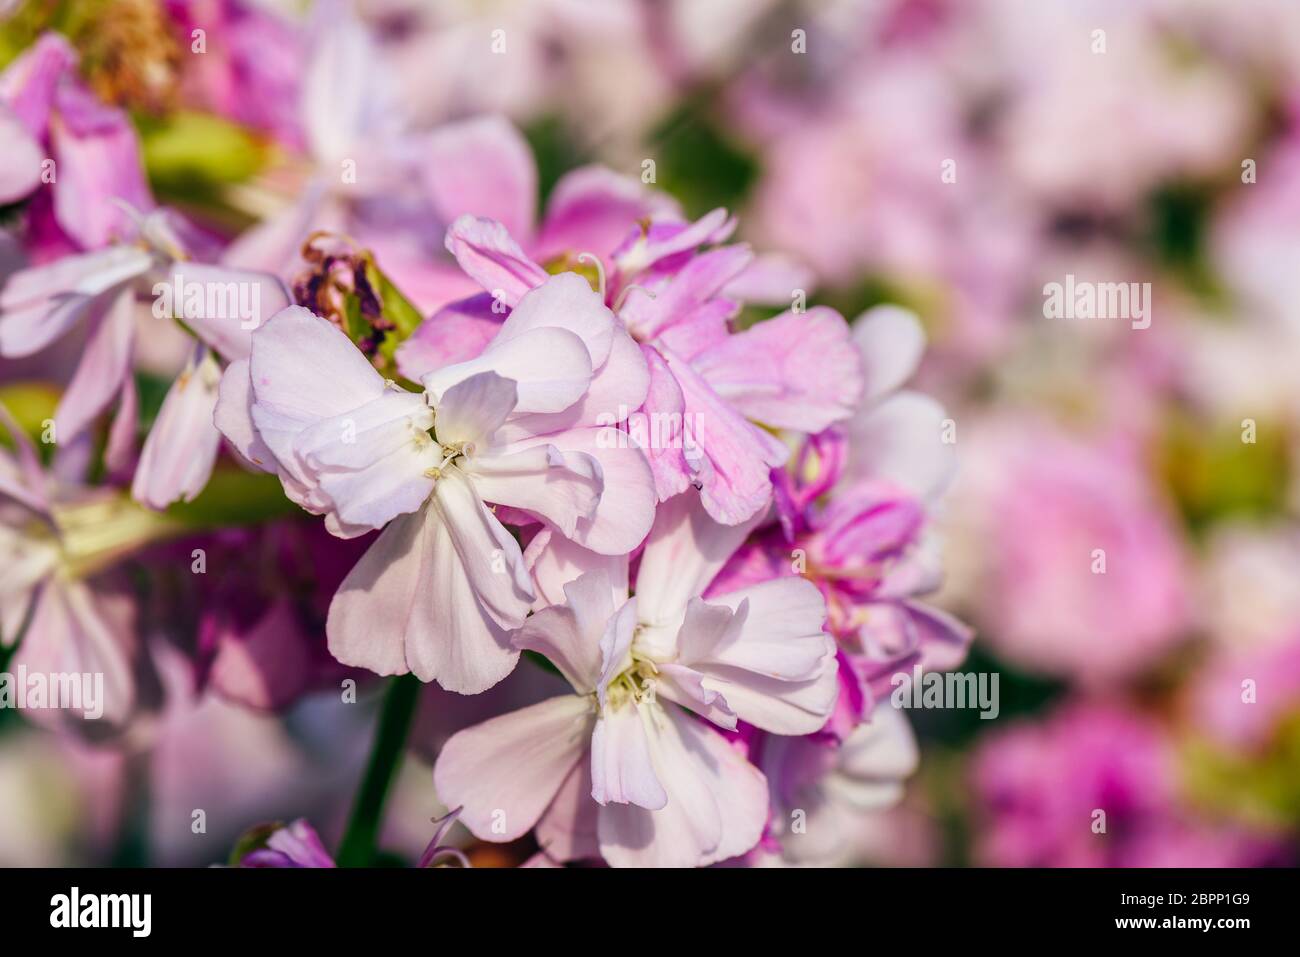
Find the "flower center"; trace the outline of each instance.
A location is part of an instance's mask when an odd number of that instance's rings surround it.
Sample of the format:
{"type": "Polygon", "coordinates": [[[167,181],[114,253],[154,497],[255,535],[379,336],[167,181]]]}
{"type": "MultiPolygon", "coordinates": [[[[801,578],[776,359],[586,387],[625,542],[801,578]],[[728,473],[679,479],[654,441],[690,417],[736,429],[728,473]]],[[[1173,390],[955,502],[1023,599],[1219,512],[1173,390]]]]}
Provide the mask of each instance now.
{"type": "MultiPolygon", "coordinates": [[[[475,447],[473,442],[459,442],[455,443],[439,443],[443,458],[439,464],[426,470],[424,474],[428,477],[436,480],[442,477],[444,471],[458,464],[459,460],[471,457],[474,453],[475,447]]],[[[433,440],[437,442],[436,435],[433,440]]]]}
{"type": "Polygon", "coordinates": [[[617,709],[629,701],[636,704],[655,702],[655,687],[658,674],[658,669],[654,662],[632,651],[632,663],[624,670],[606,687],[606,706],[617,709]]]}

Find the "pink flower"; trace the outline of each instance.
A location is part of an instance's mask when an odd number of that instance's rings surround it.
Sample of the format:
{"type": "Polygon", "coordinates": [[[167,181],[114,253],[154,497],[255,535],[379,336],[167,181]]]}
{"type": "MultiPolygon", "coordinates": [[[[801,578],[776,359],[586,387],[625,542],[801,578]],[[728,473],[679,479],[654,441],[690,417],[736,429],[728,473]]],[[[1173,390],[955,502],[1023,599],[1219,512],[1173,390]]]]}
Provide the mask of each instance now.
{"type": "Polygon", "coordinates": [[[219,447],[219,436],[211,423],[219,369],[211,349],[230,360],[247,356],[253,327],[289,303],[286,287],[271,276],[189,262],[169,211],[159,210],[135,221],[130,244],[123,241],[96,251],[78,254],[11,274],[0,293],[0,356],[19,357],[41,352],[83,320],[91,326],[86,348],[55,412],[56,440],[66,444],[85,432],[116,398],[120,406],[105,455],[111,467],[125,462],[135,439],[136,401],[133,373],[137,299],[153,296],[155,316],[181,318],[197,339],[192,355],[169,392],[144,448],[132,492],[141,503],[160,510],[177,499],[192,499],[207,484],[219,447]],[[250,315],[239,315],[242,304],[249,305],[250,315]]]}
{"type": "Polygon", "coordinates": [[[60,35],[47,32],[0,75],[0,137],[6,144],[0,163],[0,204],[18,201],[48,183],[52,189],[54,217],[59,227],[83,249],[97,249],[128,233],[131,219],[111,200],[118,200],[144,210],[153,205],[144,175],[136,134],[124,112],[100,103],[77,78],[77,55],[60,35]],[[52,168],[42,168],[47,157],[53,161],[52,168]]]}
{"type": "Polygon", "coordinates": [[[781,523],[756,535],[733,556],[710,588],[715,591],[791,575],[805,577],[820,589],[828,605],[830,630],[840,641],[842,692],[836,718],[826,730],[843,739],[871,712],[876,695],[887,693],[892,674],[919,664],[925,669],[949,670],[964,658],[973,632],[947,613],[915,600],[939,587],[943,568],[929,518],[956,467],[953,446],[942,442],[943,409],[929,397],[899,389],[915,370],[925,346],[918,320],[901,309],[883,306],[862,316],[852,330],[862,356],[867,393],[860,412],[845,428],[815,436],[803,447],[790,473],[780,473],[778,507],[781,523]]]}
{"type": "Polygon", "coordinates": [[[87,701],[84,714],[116,725],[124,722],[136,704],[135,667],[140,648],[132,632],[133,607],[128,600],[87,577],[101,570],[117,545],[127,541],[124,523],[114,521],[123,514],[108,497],[62,492],[42,467],[31,442],[0,405],[0,421],[16,445],[16,455],[0,447],[0,587],[0,646],[11,647],[22,638],[12,664],[37,674],[86,673],[103,676],[102,699],[94,705],[99,714],[92,714],[87,701]]]}
{"type": "MultiPolygon", "coordinates": [[[[657,214],[643,225],[626,222],[615,232],[625,208],[598,194],[617,181],[609,180],[574,209],[568,221],[554,211],[557,204],[575,199],[579,185],[576,173],[571,196],[558,192],[536,248],[565,250],[560,265],[594,264],[601,290],[630,336],[641,345],[651,372],[644,407],[628,406],[630,431],[655,436],[645,442],[661,501],[697,486],[711,516],[726,524],[738,524],[761,512],[772,499],[771,469],[785,463],[788,447],[758,425],[813,433],[849,416],[861,395],[861,371],[842,316],[821,306],[804,313],[792,311],[733,335],[729,323],[741,307],[732,290],[771,288],[790,268],[781,260],[757,260],[746,246],[724,246],[700,253],[701,247],[726,241],[735,225],[721,208],[690,224],[657,214]],[[574,241],[606,242],[621,234],[616,246],[572,247],[574,241]]],[[[399,367],[412,378],[447,361],[471,356],[493,322],[549,275],[499,221],[466,215],[452,223],[445,243],[460,264],[491,295],[453,304],[431,317],[398,353],[399,367]],[[451,339],[464,343],[464,352],[441,344],[451,339]]],[[[596,173],[585,173],[582,190],[601,184],[596,173]]]]}
{"type": "Polygon", "coordinates": [[[167,0],[167,11],[176,24],[176,33],[187,48],[193,46],[195,29],[203,29],[205,45],[202,55],[185,56],[184,86],[187,103],[204,106],[218,114],[269,133],[290,146],[298,146],[302,138],[297,108],[304,54],[302,33],[295,23],[259,3],[242,0],[167,0]]]}
{"type": "Polygon", "coordinates": [[[772,795],[772,835],[788,862],[824,865],[853,857],[852,835],[862,830],[862,821],[896,804],[903,797],[905,781],[916,772],[920,757],[917,743],[906,717],[886,700],[880,701],[866,721],[858,725],[842,742],[823,736],[787,737],[761,734],[750,750],[769,782],[772,795]]]}
{"type": "Polygon", "coordinates": [[[826,608],[815,588],[798,580],[772,581],[704,601],[700,595],[749,528],[719,525],[708,518],[695,497],[683,495],[661,506],[636,574],[636,596],[628,599],[628,558],[601,559],[552,536],[540,537],[529,550],[542,599],[550,602],[513,635],[516,646],[546,655],[575,691],[457,733],[445,744],[435,768],[435,787],[445,805],[462,808],[461,819],[481,840],[511,841],[536,826],[540,845],[555,860],[600,856],[614,866],[702,866],[742,854],[759,842],[769,810],[764,776],[705,721],[730,730],[741,720],[775,734],[808,734],[823,725],[837,696],[833,640],[822,631],[826,608]]]}
{"type": "Polygon", "coordinates": [[[977,861],[986,866],[1119,866],[1247,866],[1265,863],[1278,849],[1265,838],[1196,817],[1181,797],[1175,749],[1161,727],[1142,715],[1106,703],[1074,703],[1038,723],[1022,722],[988,737],[975,754],[972,776],[982,815],[975,828],[977,861]]]}
{"type": "Polygon", "coordinates": [[[238,862],[240,867],[263,868],[333,868],[337,866],[325,848],[314,828],[304,819],[300,818],[286,825],[276,827],[265,840],[264,845],[245,854],[238,862]]]}
{"type": "Polygon", "coordinates": [[[1097,681],[1128,675],[1146,666],[1183,637],[1191,615],[1187,560],[1174,517],[1156,492],[1132,450],[1117,442],[1105,443],[1072,436],[1041,422],[1020,420],[995,423],[968,441],[969,483],[964,502],[966,532],[980,542],[981,556],[975,591],[991,647],[1011,661],[1035,671],[1097,681]]]}
{"type": "Polygon", "coordinates": [[[644,363],[636,351],[619,345],[615,320],[581,277],[561,274],[524,297],[480,357],[426,374],[421,395],[385,381],[340,329],[299,306],[283,310],[253,337],[251,357],[230,367],[222,383],[216,424],[249,461],[278,474],[289,497],[312,513],[325,515],[330,532],[345,538],[385,529],[342,585],[332,604],[327,627],[331,650],[340,661],[384,674],[413,673],[462,694],[482,692],[511,672],[519,656],[506,634],[521,624],[535,596],[519,546],[485,501],[507,507],[601,553],[626,554],[641,543],[654,517],[652,477],[639,449],[596,425],[611,395],[637,402],[645,381],[644,363]]]}

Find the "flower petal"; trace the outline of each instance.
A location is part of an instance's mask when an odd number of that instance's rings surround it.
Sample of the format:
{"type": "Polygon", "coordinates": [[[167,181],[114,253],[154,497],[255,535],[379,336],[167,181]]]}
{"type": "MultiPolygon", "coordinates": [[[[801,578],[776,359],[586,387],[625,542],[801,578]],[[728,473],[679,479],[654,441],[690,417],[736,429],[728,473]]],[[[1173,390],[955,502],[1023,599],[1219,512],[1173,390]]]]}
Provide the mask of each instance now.
{"type": "Polygon", "coordinates": [[[440,443],[486,443],[514,410],[518,399],[518,390],[515,382],[490,371],[471,376],[448,388],[437,403],[436,434],[440,443]]]}
{"type": "Polygon", "coordinates": [[[862,360],[850,340],[850,329],[838,312],[826,307],[815,307],[806,313],[787,312],[726,338],[692,358],[691,365],[720,397],[751,419],[775,427],[815,434],[852,415],[861,400],[863,389],[862,360]]]}
{"type": "Polygon", "coordinates": [[[443,125],[435,129],[426,139],[420,166],[424,184],[435,211],[443,222],[451,222],[463,214],[472,214],[497,220],[514,236],[526,237],[531,234],[536,213],[537,172],[527,141],[509,121],[499,116],[484,116],[443,125]]]}
{"type": "Polygon", "coordinates": [[[83,432],[121,389],[124,381],[130,375],[135,337],[135,303],[132,295],[124,290],[95,321],[73,377],[60,401],[55,417],[62,441],[69,441],[83,432]]]}
{"type": "Polygon", "coordinates": [[[915,373],[925,349],[925,332],[913,312],[894,306],[877,306],[858,317],[853,326],[852,338],[862,357],[865,401],[876,400],[897,389],[915,373]]]}
{"type": "Polygon", "coordinates": [[[566,537],[574,539],[579,521],[594,518],[605,481],[594,457],[578,452],[564,453],[551,444],[538,444],[524,448],[511,448],[471,457],[464,467],[473,477],[476,489],[485,501],[525,510],[555,526],[566,537]]]}
{"type": "MultiPolygon", "coordinates": [[[[252,334],[265,321],[293,304],[287,288],[278,278],[266,273],[188,262],[175,264],[168,277],[174,316],[183,320],[194,333],[227,360],[247,359],[251,352],[252,334]]],[[[163,283],[153,287],[156,297],[163,283]]]]}
{"type": "Polygon", "coordinates": [[[185,369],[170,388],[145,442],[132,484],[132,497],[151,508],[163,509],[176,500],[190,501],[206,486],[214,465],[220,445],[220,434],[213,424],[213,414],[217,400],[221,373],[215,359],[204,350],[204,355],[185,369]]]}
{"type": "Polygon", "coordinates": [[[746,853],[760,840],[768,816],[768,787],[762,774],[729,746],[725,739],[699,721],[675,709],[657,709],[650,742],[656,772],[667,793],[667,806],[654,812],[634,805],[608,804],[598,811],[598,833],[602,856],[613,866],[697,867],[707,865],[746,853]]]}
{"type": "Polygon", "coordinates": [[[448,229],[445,240],[446,247],[467,274],[477,281],[493,298],[513,307],[531,290],[547,282],[548,274],[527,256],[503,225],[493,220],[463,214],[448,229]]]}
{"type": "Polygon", "coordinates": [[[612,802],[635,805],[652,810],[663,808],[667,802],[667,794],[657,778],[650,756],[646,725],[652,718],[641,708],[628,701],[621,706],[604,708],[597,719],[591,742],[592,799],[602,806],[612,802]]]}
{"type": "Polygon", "coordinates": [[[531,830],[587,750],[594,716],[589,698],[567,694],[498,717],[455,734],[445,743],[434,768],[434,784],[439,800],[447,807],[460,809],[459,820],[479,839],[500,842],[515,840],[531,830]]]}
{"type": "Polygon", "coordinates": [[[518,397],[515,412],[520,413],[563,411],[581,399],[588,389],[592,376],[592,368],[587,348],[575,333],[560,328],[538,328],[500,343],[495,340],[476,358],[429,373],[421,379],[435,406],[441,403],[444,393],[455,384],[483,372],[493,372],[516,383],[518,397]]]}

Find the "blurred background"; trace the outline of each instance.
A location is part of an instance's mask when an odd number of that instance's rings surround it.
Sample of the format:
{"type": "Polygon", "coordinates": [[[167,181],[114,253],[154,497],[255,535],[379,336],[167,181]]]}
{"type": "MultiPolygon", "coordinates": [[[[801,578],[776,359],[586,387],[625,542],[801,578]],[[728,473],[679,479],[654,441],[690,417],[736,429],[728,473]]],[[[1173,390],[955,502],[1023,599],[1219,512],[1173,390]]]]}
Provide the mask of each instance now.
{"type": "MultiPolygon", "coordinates": [[[[972,710],[913,712],[923,759],[900,807],[849,823],[834,864],[1115,866],[1296,864],[1300,817],[1300,8],[1291,0],[861,0],[797,3],[774,0],[538,0],[526,3],[419,0],[362,0],[356,5],[401,81],[395,95],[417,129],[487,112],[506,115],[523,131],[537,158],[539,203],[565,171],[592,161],[655,182],[695,216],[725,205],[758,251],[784,253],[808,278],[809,301],[834,306],[850,319],[883,302],[914,309],[930,339],[918,386],[942,400],[953,421],[961,470],[941,516],[948,579],[938,602],[977,629],[966,671],[998,673],[1001,711],[993,721],[972,710]],[[1149,327],[1121,318],[1049,318],[1044,285],[1078,281],[1150,284],[1149,327]],[[1096,807],[1109,809],[1105,835],[1087,826],[1096,807]]],[[[289,700],[267,700],[232,681],[195,683],[183,654],[163,651],[153,678],[165,704],[125,740],[91,743],[0,709],[0,864],[221,862],[240,833],[259,821],[307,816],[335,842],[364,761],[376,709],[363,679],[358,708],[335,707],[341,670],[311,659],[289,700]]],[[[90,90],[130,112],[153,192],[221,242],[286,203],[304,183],[306,146],[298,112],[310,4],[248,0],[0,0],[0,69],[49,28],[71,39],[90,90]],[[186,56],[196,25],[207,29],[207,56],[186,56]]],[[[196,601],[185,542],[124,570],[122,587],[142,595],[140,628],[183,648],[204,641],[206,667],[219,667],[224,630],[318,629],[319,606],[356,556],[340,553],[337,571],[312,562],[318,520],[286,516],[256,539],[235,530],[208,538],[232,557],[196,601]]],[[[435,813],[428,758],[450,732],[501,705],[538,696],[549,677],[524,669],[481,700],[427,692],[383,840],[397,862],[418,856],[435,813]]],[[[49,354],[0,366],[0,396],[38,422],[78,353],[73,340],[49,354]]],[[[143,424],[157,411],[176,361],[173,344],[154,337],[137,373],[143,424]]],[[[6,217],[0,276],[18,265],[17,221],[6,217]]],[[[477,864],[517,863],[528,848],[475,848],[477,864]]]]}

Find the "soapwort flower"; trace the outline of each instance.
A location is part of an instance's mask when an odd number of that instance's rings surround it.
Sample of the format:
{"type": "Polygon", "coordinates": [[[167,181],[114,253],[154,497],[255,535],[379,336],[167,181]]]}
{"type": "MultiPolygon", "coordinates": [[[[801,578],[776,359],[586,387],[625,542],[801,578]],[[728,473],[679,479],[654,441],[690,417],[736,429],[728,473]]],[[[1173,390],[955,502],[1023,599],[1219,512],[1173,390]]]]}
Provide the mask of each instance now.
{"type": "Polygon", "coordinates": [[[599,552],[625,555],[641,542],[653,521],[655,498],[648,465],[635,445],[601,440],[596,421],[605,404],[598,383],[605,371],[625,372],[611,388],[644,388],[645,372],[639,353],[617,347],[615,319],[580,276],[556,276],[523,298],[480,357],[424,375],[420,394],[383,378],[339,327],[299,306],[283,310],[254,335],[250,358],[231,365],[222,382],[216,424],[249,461],[279,475],[288,497],[309,511],[324,515],[328,530],[344,539],[384,529],[343,583],[331,606],[327,628],[331,652],[342,662],[385,674],[412,673],[456,692],[478,694],[511,672],[520,654],[507,637],[526,617],[535,595],[519,545],[487,502],[510,509],[506,517],[544,525],[599,552]]]}
{"type": "Polygon", "coordinates": [[[767,786],[761,773],[706,722],[730,731],[741,721],[780,735],[805,735],[820,729],[831,712],[837,694],[834,639],[823,631],[825,605],[815,586],[798,579],[775,580],[705,600],[700,596],[750,527],[720,525],[709,518],[695,495],[681,495],[661,506],[638,567],[635,597],[628,597],[628,557],[602,558],[545,532],[529,548],[542,601],[549,602],[514,634],[514,645],[546,656],[575,691],[461,731],[446,742],[435,768],[435,785],[444,804],[462,808],[461,819],[481,840],[511,841],[536,826],[540,845],[556,860],[599,857],[616,866],[701,866],[743,854],[760,840],[768,814],[767,786]]]}

